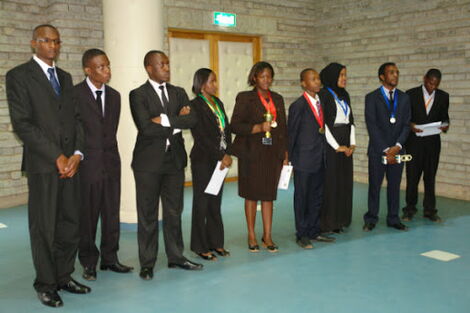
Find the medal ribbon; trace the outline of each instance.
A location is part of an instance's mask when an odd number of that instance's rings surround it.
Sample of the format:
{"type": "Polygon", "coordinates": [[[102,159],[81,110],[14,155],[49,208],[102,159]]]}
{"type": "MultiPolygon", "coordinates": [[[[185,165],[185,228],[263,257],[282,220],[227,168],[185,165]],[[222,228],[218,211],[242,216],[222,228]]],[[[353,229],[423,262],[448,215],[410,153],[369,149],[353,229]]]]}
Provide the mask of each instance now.
{"type": "Polygon", "coordinates": [[[258,90],[258,95],[261,101],[267,112],[269,111],[272,115],[273,117],[272,121],[276,121],[277,117],[277,112],[273,101],[271,95],[272,94],[268,91],[269,102],[268,103],[264,97],[263,97],[259,91],[258,90]]]}
{"type": "Polygon", "coordinates": [[[215,104],[215,109],[213,106],[208,100],[205,96],[200,93],[199,96],[204,100],[216,117],[218,121],[219,127],[222,133],[224,131],[226,122],[225,119],[225,117],[215,98],[215,97],[212,96],[212,100],[213,100],[215,104]]]}
{"type": "Polygon", "coordinates": [[[340,106],[341,107],[343,112],[346,118],[349,110],[348,103],[344,100],[340,100],[337,96],[336,94],[331,88],[327,87],[328,91],[332,94],[336,101],[340,106]]]}
{"type": "Polygon", "coordinates": [[[304,92],[304,97],[307,101],[310,107],[310,108],[314,115],[317,122],[320,126],[320,128],[324,128],[324,124],[323,111],[320,104],[319,109],[319,113],[316,111],[307,93],[308,92],[304,92]]]}
{"type": "Polygon", "coordinates": [[[435,97],[429,97],[428,101],[426,102],[425,100],[425,107],[427,113],[427,109],[430,103],[433,99],[435,97]]]}
{"type": "Polygon", "coordinates": [[[397,100],[398,98],[396,90],[395,90],[394,94],[394,98],[393,109],[391,109],[391,106],[390,101],[387,96],[384,90],[384,89],[383,85],[380,89],[382,94],[384,98],[388,108],[391,114],[391,118],[395,118],[397,109],[397,100]]]}

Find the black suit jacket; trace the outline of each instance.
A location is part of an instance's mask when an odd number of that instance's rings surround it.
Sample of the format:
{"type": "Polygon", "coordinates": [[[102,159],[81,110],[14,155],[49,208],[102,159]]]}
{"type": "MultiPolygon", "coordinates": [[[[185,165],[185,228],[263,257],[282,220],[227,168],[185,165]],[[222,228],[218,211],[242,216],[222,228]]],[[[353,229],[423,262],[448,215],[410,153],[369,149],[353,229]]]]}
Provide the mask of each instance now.
{"type": "MultiPolygon", "coordinates": [[[[289,155],[289,159],[296,170],[307,172],[316,172],[322,168],[325,164],[325,157],[324,159],[326,140],[325,135],[318,132],[320,127],[306,99],[303,95],[290,105],[288,119],[289,155]]],[[[324,99],[320,96],[320,102],[324,112],[324,99]]]]}
{"type": "Polygon", "coordinates": [[[82,121],[85,135],[84,159],[80,165],[81,180],[90,183],[96,182],[102,178],[104,173],[116,180],[120,180],[121,165],[116,136],[119,122],[121,101],[119,92],[109,86],[105,86],[105,113],[104,118],[97,104],[92,91],[85,80],[74,87],[74,94],[82,121]]]}
{"type": "Polygon", "coordinates": [[[178,116],[180,110],[185,106],[191,106],[187,95],[183,88],[177,87],[167,83],[167,87],[169,102],[169,107],[164,109],[161,103],[159,96],[153,88],[149,81],[138,88],[131,91],[129,96],[132,115],[138,130],[137,138],[133,153],[132,167],[134,171],[157,172],[161,167],[164,160],[166,145],[166,139],[169,139],[177,168],[182,169],[187,165],[187,156],[184,145],[184,140],[181,132],[173,134],[174,128],[183,129],[187,129],[193,127],[197,121],[196,114],[192,108],[190,114],[182,116],[178,116]],[[172,127],[164,127],[151,121],[152,118],[157,117],[166,112],[172,127]]]}
{"type": "Polygon", "coordinates": [[[382,155],[384,150],[389,147],[393,147],[399,142],[402,146],[404,151],[405,145],[410,129],[410,118],[411,114],[409,98],[407,94],[397,89],[396,97],[398,97],[396,117],[396,124],[390,124],[390,112],[386,102],[379,88],[366,95],[365,100],[365,117],[369,138],[368,155],[382,155]]]}
{"type": "Polygon", "coordinates": [[[23,142],[24,148],[22,170],[32,173],[46,173],[57,172],[56,160],[61,153],[68,157],[72,155],[75,150],[83,151],[84,135],[79,115],[72,96],[72,79],[70,74],[56,67],[58,78],[61,88],[61,96],[56,95],[47,77],[37,62],[32,59],[30,61],[14,68],[7,73],[6,78],[7,95],[11,119],[14,131],[23,142]]]}
{"type": "MultiPolygon", "coordinates": [[[[429,113],[429,116],[426,112],[423,93],[422,86],[419,86],[406,91],[410,99],[411,107],[411,123],[419,124],[423,124],[441,121],[449,123],[450,121],[448,113],[449,103],[449,94],[446,92],[439,89],[435,90],[435,96],[433,104],[429,113]]],[[[411,132],[407,141],[407,145],[416,143],[418,140],[422,140],[422,137],[417,137],[415,133],[411,132]]],[[[434,140],[440,141],[440,135],[428,136],[434,140]]]]}
{"type": "Polygon", "coordinates": [[[224,131],[227,144],[227,148],[226,151],[220,150],[220,145],[221,135],[217,119],[214,114],[203,99],[198,96],[191,101],[192,109],[196,112],[198,119],[196,125],[191,130],[194,140],[194,144],[190,155],[192,162],[211,160],[209,161],[217,161],[222,160],[223,156],[231,153],[231,145],[232,141],[231,136],[231,132],[228,118],[225,111],[223,103],[217,97],[216,99],[225,117],[226,125],[224,131]]]}

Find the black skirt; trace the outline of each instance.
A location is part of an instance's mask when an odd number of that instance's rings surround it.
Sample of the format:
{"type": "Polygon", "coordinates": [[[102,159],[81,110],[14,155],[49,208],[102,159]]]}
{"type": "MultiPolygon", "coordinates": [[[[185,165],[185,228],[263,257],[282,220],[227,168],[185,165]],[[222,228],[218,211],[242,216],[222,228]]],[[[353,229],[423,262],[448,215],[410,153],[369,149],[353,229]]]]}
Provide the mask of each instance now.
{"type": "MultiPolygon", "coordinates": [[[[324,196],[324,201],[321,213],[321,232],[327,232],[339,229],[343,227],[347,227],[351,224],[352,210],[353,178],[353,160],[352,156],[348,157],[342,152],[337,152],[329,145],[327,145],[326,152],[326,166],[324,196]]],[[[344,124],[330,128],[330,130],[339,145],[350,146],[350,140],[351,124],[344,124]]]]}

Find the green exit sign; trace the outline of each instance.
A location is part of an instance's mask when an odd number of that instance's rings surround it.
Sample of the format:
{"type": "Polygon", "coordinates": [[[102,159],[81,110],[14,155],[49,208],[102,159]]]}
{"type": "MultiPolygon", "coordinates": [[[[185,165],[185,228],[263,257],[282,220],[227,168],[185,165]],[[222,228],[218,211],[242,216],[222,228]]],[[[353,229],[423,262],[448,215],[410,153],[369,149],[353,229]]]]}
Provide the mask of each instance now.
{"type": "Polygon", "coordinates": [[[227,27],[236,27],[236,14],[232,13],[218,12],[214,12],[213,17],[214,24],[217,25],[227,27]]]}

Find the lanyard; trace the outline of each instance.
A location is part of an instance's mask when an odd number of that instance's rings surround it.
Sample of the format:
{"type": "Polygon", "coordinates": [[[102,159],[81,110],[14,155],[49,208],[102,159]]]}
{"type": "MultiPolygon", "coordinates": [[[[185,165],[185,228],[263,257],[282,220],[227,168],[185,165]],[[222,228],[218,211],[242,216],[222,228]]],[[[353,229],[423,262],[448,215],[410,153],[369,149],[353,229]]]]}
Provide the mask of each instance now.
{"type": "Polygon", "coordinates": [[[277,112],[273,101],[271,95],[272,94],[268,91],[269,102],[268,103],[264,97],[263,97],[259,91],[258,90],[258,95],[261,101],[267,112],[269,111],[272,114],[273,118],[273,119],[271,120],[276,121],[277,117],[277,112]]]}
{"type": "Polygon", "coordinates": [[[384,90],[384,89],[383,85],[380,89],[389,110],[389,111],[391,110],[391,118],[395,119],[397,108],[397,100],[398,98],[396,90],[394,93],[394,98],[393,109],[391,109],[391,107],[390,101],[387,96],[384,90]]]}
{"type": "Polygon", "coordinates": [[[335,92],[329,87],[327,87],[328,91],[332,94],[336,101],[340,106],[341,107],[343,112],[344,112],[345,117],[347,117],[348,111],[349,111],[347,102],[344,100],[340,100],[337,96],[335,92]]]}
{"type": "MultiPolygon", "coordinates": [[[[321,106],[322,105],[318,106],[319,110],[319,112],[316,111],[307,93],[308,92],[304,92],[304,97],[307,101],[321,129],[324,127],[323,112],[321,106]]],[[[319,100],[318,103],[320,104],[319,100]]]]}
{"type": "Polygon", "coordinates": [[[225,128],[225,117],[216,100],[215,97],[212,96],[212,100],[214,101],[215,105],[215,110],[213,106],[208,100],[201,92],[199,95],[206,103],[217,118],[219,126],[222,132],[225,128]]]}

